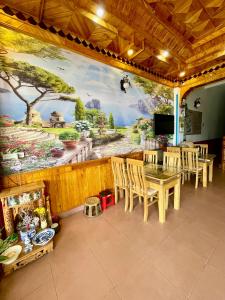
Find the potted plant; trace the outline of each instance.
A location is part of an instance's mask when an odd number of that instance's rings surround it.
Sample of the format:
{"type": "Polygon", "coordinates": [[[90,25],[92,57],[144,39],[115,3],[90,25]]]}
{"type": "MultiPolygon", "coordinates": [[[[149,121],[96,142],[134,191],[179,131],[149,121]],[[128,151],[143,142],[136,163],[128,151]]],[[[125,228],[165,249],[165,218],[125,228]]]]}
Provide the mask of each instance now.
{"type": "Polygon", "coordinates": [[[55,147],[51,149],[52,158],[53,157],[59,158],[62,157],[64,153],[64,149],[61,147],[55,147]]]}
{"type": "Polygon", "coordinates": [[[77,141],[79,138],[79,133],[76,131],[73,132],[67,131],[64,132],[59,135],[59,138],[63,143],[66,149],[75,149],[76,147],[77,141]]]}
{"type": "Polygon", "coordinates": [[[168,142],[168,137],[164,135],[159,135],[157,138],[158,144],[159,142],[159,147],[162,148],[167,146],[168,142]]]}
{"type": "Polygon", "coordinates": [[[74,127],[77,131],[81,133],[81,139],[84,140],[89,136],[90,132],[90,127],[91,129],[90,123],[86,120],[82,120],[78,121],[75,121],[74,126],[74,127]]]}

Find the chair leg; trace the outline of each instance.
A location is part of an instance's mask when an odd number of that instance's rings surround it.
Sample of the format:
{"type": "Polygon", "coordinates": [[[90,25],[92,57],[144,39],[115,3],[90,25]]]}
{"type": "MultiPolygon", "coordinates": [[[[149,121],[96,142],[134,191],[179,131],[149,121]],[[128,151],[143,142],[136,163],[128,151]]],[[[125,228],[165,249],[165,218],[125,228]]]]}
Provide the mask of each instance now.
{"type": "Polygon", "coordinates": [[[126,187],[125,189],[125,212],[127,212],[129,204],[129,194],[128,196],[129,191],[126,187]]]}
{"type": "Polygon", "coordinates": [[[144,222],[147,223],[148,217],[148,200],[147,196],[144,196],[144,222]]]}
{"type": "Polygon", "coordinates": [[[119,187],[115,186],[115,202],[117,205],[118,201],[118,188],[119,187]]]}
{"type": "Polygon", "coordinates": [[[184,184],[185,178],[185,173],[183,172],[181,173],[182,179],[182,184],[184,184]]]}
{"type": "Polygon", "coordinates": [[[188,181],[190,181],[191,174],[192,173],[188,172],[188,181]]]}
{"type": "Polygon", "coordinates": [[[166,192],[165,201],[165,209],[167,210],[168,209],[169,195],[169,191],[167,188],[166,192]]]}
{"type": "Polygon", "coordinates": [[[196,176],[195,189],[199,188],[198,187],[198,183],[199,179],[198,172],[196,172],[196,176]]]}
{"type": "Polygon", "coordinates": [[[131,189],[130,192],[130,207],[129,211],[132,212],[133,210],[133,193],[131,189]]]}
{"type": "Polygon", "coordinates": [[[140,196],[138,196],[139,200],[139,204],[142,204],[142,197],[140,196]]]}

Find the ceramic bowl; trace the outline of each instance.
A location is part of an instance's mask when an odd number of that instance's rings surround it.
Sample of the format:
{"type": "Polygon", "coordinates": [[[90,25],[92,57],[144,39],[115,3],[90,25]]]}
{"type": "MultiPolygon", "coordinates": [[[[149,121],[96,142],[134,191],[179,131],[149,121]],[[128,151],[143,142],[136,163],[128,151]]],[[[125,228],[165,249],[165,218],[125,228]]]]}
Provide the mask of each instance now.
{"type": "Polygon", "coordinates": [[[34,245],[42,246],[47,244],[54,236],[55,235],[55,231],[54,230],[50,228],[47,228],[37,233],[34,237],[32,241],[34,245]]]}
{"type": "Polygon", "coordinates": [[[6,264],[7,265],[12,263],[17,259],[20,254],[22,250],[22,246],[18,245],[17,245],[10,247],[0,255],[5,256],[6,256],[9,258],[1,262],[2,264],[6,264]]]}

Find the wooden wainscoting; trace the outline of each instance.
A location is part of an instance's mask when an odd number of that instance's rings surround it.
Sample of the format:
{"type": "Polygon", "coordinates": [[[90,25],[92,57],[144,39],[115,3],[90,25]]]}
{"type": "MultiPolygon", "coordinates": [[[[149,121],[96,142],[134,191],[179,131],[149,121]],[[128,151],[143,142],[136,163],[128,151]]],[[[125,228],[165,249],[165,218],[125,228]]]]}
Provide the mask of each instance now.
{"type": "MultiPolygon", "coordinates": [[[[1,188],[6,188],[42,180],[45,182],[46,188],[46,193],[50,195],[51,207],[53,213],[62,213],[83,204],[86,198],[98,194],[100,191],[113,188],[113,178],[110,158],[106,158],[98,160],[90,161],[62,166],[45,169],[24,173],[15,174],[3,177],[1,183],[1,188]]],[[[143,152],[137,152],[122,156],[138,159],[143,159],[143,152]]]]}

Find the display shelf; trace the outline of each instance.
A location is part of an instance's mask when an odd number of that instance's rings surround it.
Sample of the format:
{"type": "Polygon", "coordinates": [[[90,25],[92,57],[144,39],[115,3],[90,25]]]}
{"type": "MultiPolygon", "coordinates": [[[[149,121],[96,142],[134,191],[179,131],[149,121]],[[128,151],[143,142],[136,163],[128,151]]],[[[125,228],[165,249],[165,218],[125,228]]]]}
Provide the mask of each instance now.
{"type": "Polygon", "coordinates": [[[8,236],[14,232],[14,221],[16,216],[20,211],[22,209],[26,207],[27,208],[43,207],[45,206],[45,202],[44,189],[45,186],[43,181],[38,181],[40,182],[31,183],[6,189],[2,190],[0,193],[0,199],[2,204],[4,221],[5,229],[7,237],[8,236]],[[32,192],[36,193],[34,192],[40,193],[39,198],[39,199],[34,200],[30,200],[29,202],[13,205],[9,205],[8,201],[10,197],[22,197],[22,195],[27,193],[31,193],[32,192]]]}
{"type": "Polygon", "coordinates": [[[2,190],[0,193],[0,198],[4,198],[10,196],[14,196],[25,193],[34,191],[43,189],[45,186],[43,181],[38,181],[40,182],[31,183],[23,185],[10,188],[2,190]]]}
{"type": "MultiPolygon", "coordinates": [[[[33,246],[33,250],[31,252],[25,253],[22,251],[16,261],[15,261],[11,264],[7,265],[3,265],[4,276],[5,275],[6,276],[19,269],[23,267],[29,263],[34,261],[40,258],[46,254],[51,252],[52,250],[53,252],[53,241],[52,239],[49,243],[43,246],[33,246]]],[[[17,243],[23,247],[24,247],[24,244],[21,242],[17,243]]]]}

